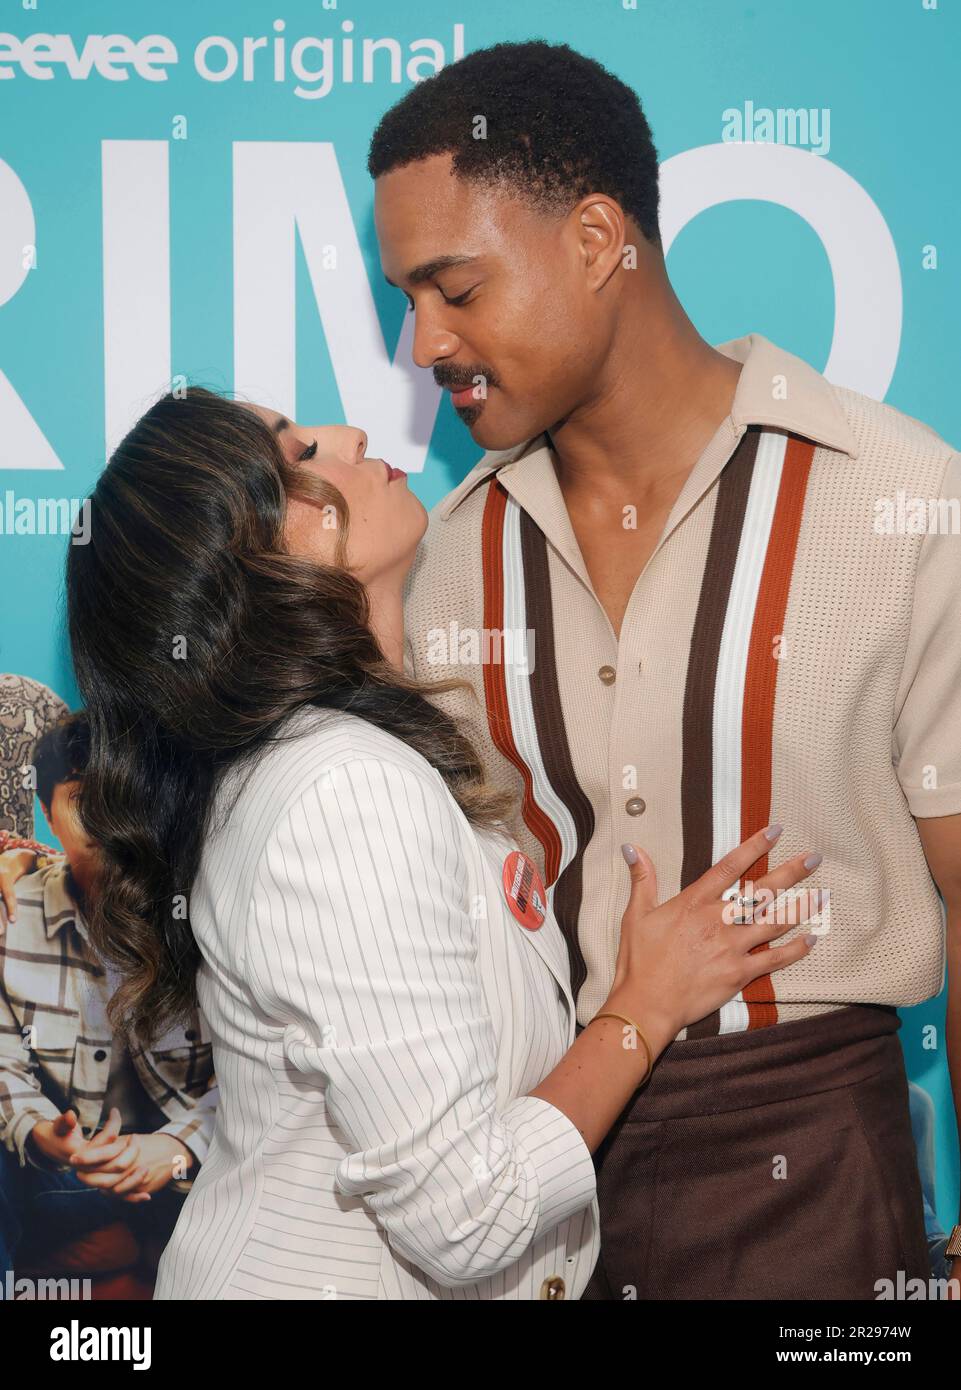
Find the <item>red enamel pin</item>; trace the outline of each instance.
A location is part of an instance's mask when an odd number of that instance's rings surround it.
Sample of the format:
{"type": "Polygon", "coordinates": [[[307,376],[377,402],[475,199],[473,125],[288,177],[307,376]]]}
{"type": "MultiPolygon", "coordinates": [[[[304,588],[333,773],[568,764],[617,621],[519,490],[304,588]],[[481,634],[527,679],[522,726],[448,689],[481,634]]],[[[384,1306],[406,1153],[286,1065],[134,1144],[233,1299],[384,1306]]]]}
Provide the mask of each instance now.
{"type": "Polygon", "coordinates": [[[537,930],[542,924],[547,912],[546,892],[542,879],[533,861],[523,852],[516,850],[507,855],[503,865],[502,878],[508,907],[520,924],[530,930],[537,930]]]}

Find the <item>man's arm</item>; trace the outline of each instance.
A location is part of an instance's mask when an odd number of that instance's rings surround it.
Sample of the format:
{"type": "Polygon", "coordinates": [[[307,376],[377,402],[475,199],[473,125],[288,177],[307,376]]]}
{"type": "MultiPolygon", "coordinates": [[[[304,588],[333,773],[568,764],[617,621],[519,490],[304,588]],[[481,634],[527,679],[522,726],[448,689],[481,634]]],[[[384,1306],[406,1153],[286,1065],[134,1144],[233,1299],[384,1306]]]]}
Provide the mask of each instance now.
{"type": "Polygon", "coordinates": [[[62,853],[32,841],[17,839],[4,831],[0,831],[0,933],[4,928],[6,921],[14,922],[17,916],[16,883],[21,877],[42,867],[46,863],[63,858],[62,853]]]}
{"type": "MultiPolygon", "coordinates": [[[[949,525],[929,527],[921,545],[914,577],[913,607],[901,678],[895,702],[891,757],[909,809],[914,817],[928,866],[946,906],[948,991],[946,1029],[948,1061],[956,1118],[961,1114],[961,605],[961,538],[949,525]]],[[[938,496],[953,510],[961,503],[961,452],[952,450],[947,458],[938,496]]],[[[961,1275],[961,1260],[953,1265],[961,1275]]]]}
{"type": "Polygon", "coordinates": [[[186,1110],[183,1116],[171,1119],[157,1130],[156,1134],[166,1134],[181,1143],[199,1166],[206,1158],[213,1135],[219,1098],[219,1089],[212,1074],[206,1092],[194,1101],[192,1107],[186,1110]]]}
{"type": "MultiPolygon", "coordinates": [[[[945,903],[947,944],[946,948],[948,990],[945,1031],[947,1055],[957,1130],[961,1136],[961,814],[945,816],[917,818],[916,822],[929,868],[945,903]]],[[[961,1211],[957,1219],[961,1224],[961,1211]]]]}

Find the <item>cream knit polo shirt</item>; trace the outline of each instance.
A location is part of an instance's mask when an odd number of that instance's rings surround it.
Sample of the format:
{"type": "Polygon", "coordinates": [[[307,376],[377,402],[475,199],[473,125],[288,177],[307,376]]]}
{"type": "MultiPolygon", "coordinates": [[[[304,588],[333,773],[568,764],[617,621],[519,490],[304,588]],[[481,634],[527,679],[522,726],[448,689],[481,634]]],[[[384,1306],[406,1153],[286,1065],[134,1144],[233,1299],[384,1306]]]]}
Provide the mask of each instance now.
{"type": "Polygon", "coordinates": [[[858,393],[832,385],[803,361],[754,333],[718,348],[743,364],[732,407],[691,471],[631,595],[618,639],[593,589],[574,535],[544,434],[513,450],[487,454],[433,513],[407,588],[407,665],[421,679],[467,678],[472,688],[434,697],[471,737],[491,781],[517,797],[511,833],[540,866],[567,945],[581,1024],[602,1006],[611,985],[629,879],[619,848],[625,840],[642,845],[657,866],[659,901],[673,895],[749,834],[776,819],[786,828],[770,856],[753,867],[747,881],[802,850],[821,850],[825,860],[804,885],[831,888],[825,936],[806,960],[756,981],[722,1009],[678,1035],[693,1037],[767,1026],[859,1002],[911,1005],[940,991],[944,968],[944,917],[913,818],[961,814],[961,455],[925,425],[858,393]]]}

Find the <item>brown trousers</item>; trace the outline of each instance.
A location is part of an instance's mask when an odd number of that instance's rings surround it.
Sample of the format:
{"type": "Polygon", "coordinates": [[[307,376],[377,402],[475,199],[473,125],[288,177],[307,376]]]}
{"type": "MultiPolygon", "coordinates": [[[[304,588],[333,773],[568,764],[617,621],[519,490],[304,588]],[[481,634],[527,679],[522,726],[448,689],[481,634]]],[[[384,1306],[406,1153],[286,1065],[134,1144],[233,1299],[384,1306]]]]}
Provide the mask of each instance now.
{"type": "Polygon", "coordinates": [[[907,1085],[896,1009],[877,1005],[852,1005],[825,1015],[751,1031],[673,1043],[662,1053],[648,1082],[635,1095],[595,1155],[601,1223],[601,1257],[583,1297],[590,1300],[876,1299],[878,1279],[930,1278],[921,1189],[910,1120],[907,1085]]]}

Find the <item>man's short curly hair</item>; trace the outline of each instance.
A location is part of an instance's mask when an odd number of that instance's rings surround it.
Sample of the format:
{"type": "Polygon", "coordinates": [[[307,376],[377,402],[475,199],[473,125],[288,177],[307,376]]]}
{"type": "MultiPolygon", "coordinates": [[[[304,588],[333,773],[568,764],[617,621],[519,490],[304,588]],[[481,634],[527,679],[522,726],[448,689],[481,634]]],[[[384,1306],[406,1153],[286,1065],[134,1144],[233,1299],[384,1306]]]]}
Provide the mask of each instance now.
{"type": "Polygon", "coordinates": [[[540,41],[504,43],[473,52],[417,85],[384,114],[372,137],[367,166],[372,178],[435,154],[452,153],[454,173],[471,181],[500,185],[537,208],[562,214],[588,193],[601,192],[617,200],[650,242],[658,245],[658,160],[651,133],[636,93],[599,63],[564,45],[540,41]],[[486,119],[485,138],[477,138],[479,116],[486,119]]]}
{"type": "Polygon", "coordinates": [[[57,785],[63,782],[82,779],[87,767],[90,752],[89,728],[85,712],[78,711],[66,714],[47,730],[37,742],[33,755],[38,797],[47,808],[51,806],[57,785]]]}

